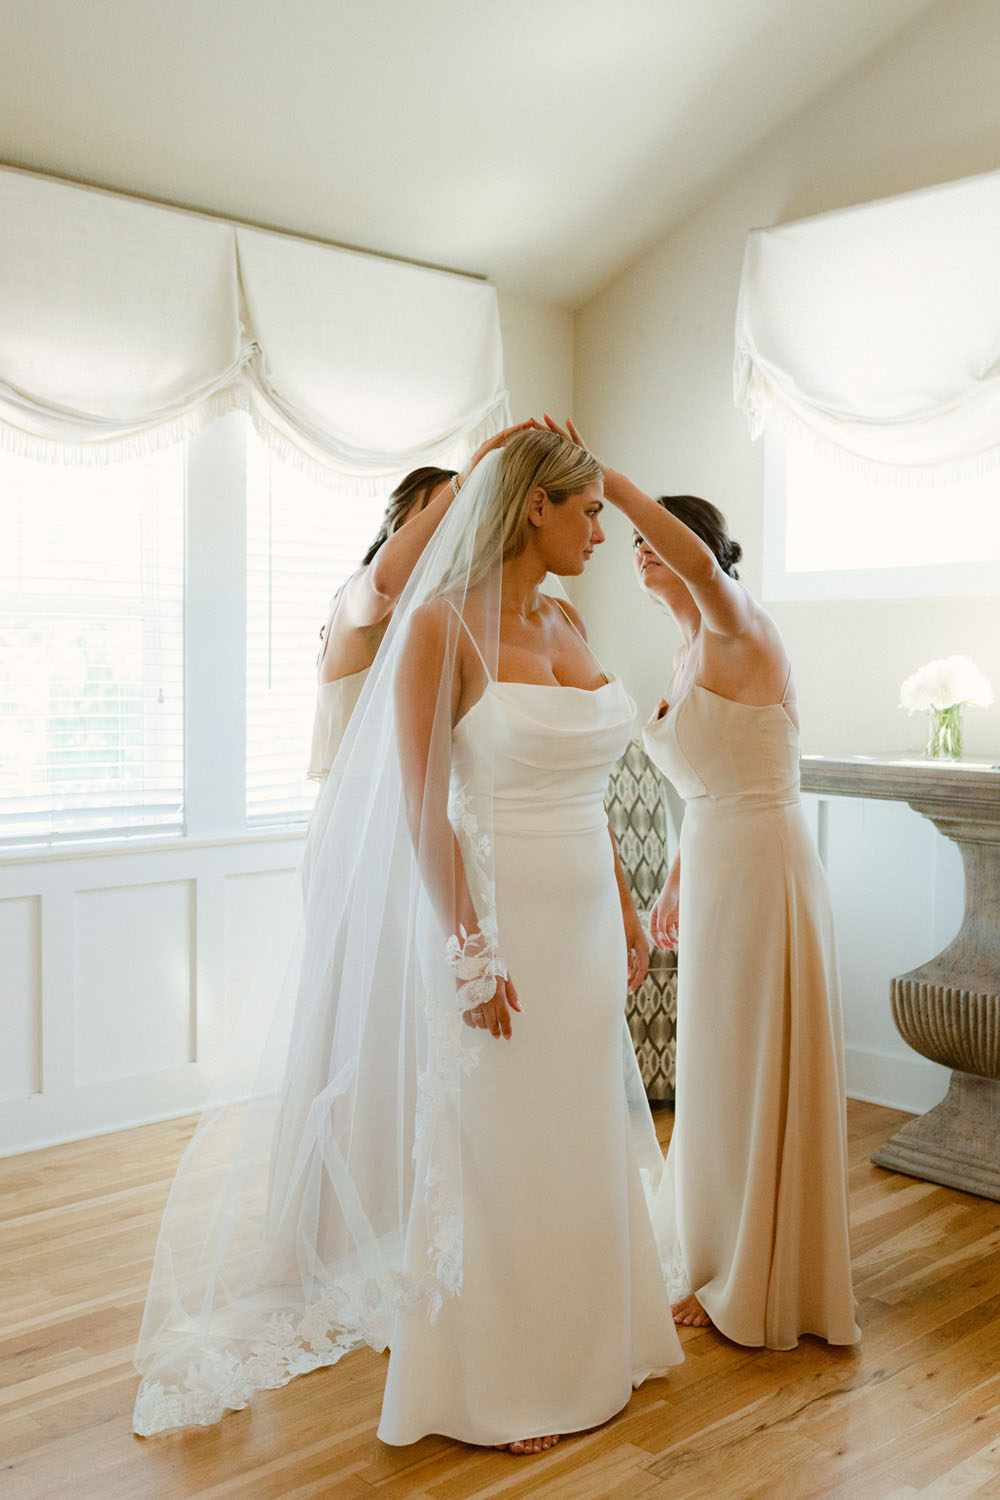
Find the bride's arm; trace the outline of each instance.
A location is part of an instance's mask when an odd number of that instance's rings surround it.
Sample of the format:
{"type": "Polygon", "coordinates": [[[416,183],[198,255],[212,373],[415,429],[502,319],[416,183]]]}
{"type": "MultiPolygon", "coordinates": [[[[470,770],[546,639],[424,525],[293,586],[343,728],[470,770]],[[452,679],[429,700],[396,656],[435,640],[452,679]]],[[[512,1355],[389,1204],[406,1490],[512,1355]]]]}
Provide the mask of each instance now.
{"type": "MultiPolygon", "coordinates": [[[[449,642],[450,624],[443,605],[432,604],[414,611],[395,679],[397,730],[407,820],[421,873],[446,935],[457,937],[474,956],[490,957],[489,945],[481,931],[457,837],[448,817],[452,730],[457,719],[462,683],[460,660],[449,642]]],[[[490,1030],[494,1036],[511,1036],[510,1009],[521,1010],[511,979],[497,976],[492,998],[462,1012],[467,1024],[490,1030]]]]}
{"type": "Polygon", "coordinates": [[[608,830],[613,852],[615,871],[622,911],[627,947],[627,984],[630,992],[635,992],[645,979],[649,964],[649,949],[620,858],[615,836],[609,824],[608,830]]]}
{"type": "Polygon", "coordinates": [[[451,663],[450,682],[443,681],[449,648],[447,623],[434,605],[418,608],[410,622],[395,681],[397,732],[407,821],[423,878],[446,934],[478,930],[478,922],[456,836],[447,815],[451,760],[451,735],[456,719],[461,680],[457,661],[451,663]],[[437,700],[448,694],[448,708],[437,700]]]}

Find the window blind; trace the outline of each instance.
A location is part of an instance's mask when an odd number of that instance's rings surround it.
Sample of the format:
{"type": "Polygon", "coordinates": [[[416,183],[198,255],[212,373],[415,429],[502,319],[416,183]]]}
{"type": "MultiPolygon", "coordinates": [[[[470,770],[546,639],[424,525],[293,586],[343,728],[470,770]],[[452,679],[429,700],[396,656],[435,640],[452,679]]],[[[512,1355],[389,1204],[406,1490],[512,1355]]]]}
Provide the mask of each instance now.
{"type": "Polygon", "coordinates": [[[306,779],[316,692],[316,665],[321,629],[327,619],[333,594],[355,569],[377,531],[393,480],[386,481],[385,494],[364,498],[321,483],[280,460],[248,429],[247,472],[247,671],[246,810],[250,824],[299,822],[309,817],[317,786],[306,779]]]}
{"type": "Polygon", "coordinates": [[[181,830],[183,818],[183,715],[184,487],[183,448],[176,446],[110,467],[66,467],[37,463],[0,450],[0,842],[27,843],[181,830]]]}

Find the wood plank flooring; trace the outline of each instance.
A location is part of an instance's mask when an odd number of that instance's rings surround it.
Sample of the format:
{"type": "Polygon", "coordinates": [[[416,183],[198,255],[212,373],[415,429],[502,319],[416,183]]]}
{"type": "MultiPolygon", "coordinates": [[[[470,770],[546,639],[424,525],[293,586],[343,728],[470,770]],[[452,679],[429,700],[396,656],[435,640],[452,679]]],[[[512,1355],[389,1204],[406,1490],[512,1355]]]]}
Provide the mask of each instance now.
{"type": "MultiPolygon", "coordinates": [[[[852,1101],[849,1106],[854,1266],[863,1339],[857,1350],[831,1349],[808,1337],[789,1353],[743,1350],[704,1330],[681,1331],[687,1360],[666,1379],[648,1382],[615,1421],[537,1457],[516,1458],[433,1438],[403,1450],[384,1447],[375,1438],[386,1359],[367,1350],[256,1399],[251,1410],[229,1416],[211,1430],[140,1441],[129,1426],[136,1379],[131,1363],[160,1212],[192,1121],[170,1122],[0,1161],[0,1497],[4,1500],[464,1500],[823,1500],[1000,1499],[1000,1204],[886,1172],[869,1164],[869,1154],[906,1116],[852,1101]]],[[[657,1116],[665,1142],[671,1116],[657,1116]]]]}

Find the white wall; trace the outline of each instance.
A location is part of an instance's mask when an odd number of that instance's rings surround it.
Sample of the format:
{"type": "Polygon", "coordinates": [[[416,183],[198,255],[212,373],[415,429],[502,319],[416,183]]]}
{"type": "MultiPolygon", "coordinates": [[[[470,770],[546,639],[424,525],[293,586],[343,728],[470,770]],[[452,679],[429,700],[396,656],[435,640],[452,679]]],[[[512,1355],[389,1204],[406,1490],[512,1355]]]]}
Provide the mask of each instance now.
{"type": "Polygon", "coordinates": [[[543,409],[570,410],[573,396],[573,356],[574,318],[569,310],[552,304],[514,296],[501,290],[499,294],[499,309],[504,352],[505,371],[513,415],[516,420],[539,415],[543,409]]]}
{"type": "MultiPolygon", "coordinates": [[[[242,504],[243,468],[232,463],[223,423],[216,423],[193,440],[199,447],[198,485],[189,484],[189,567],[212,582],[188,607],[188,740],[198,773],[188,777],[188,836],[180,840],[0,859],[0,1155],[198,1109],[207,1096],[229,1023],[254,982],[288,951],[298,923],[298,866],[302,830],[225,837],[242,820],[242,787],[219,780],[216,771],[240,758],[239,744],[220,754],[216,702],[221,685],[241,699],[242,683],[233,680],[227,664],[240,656],[241,641],[220,637],[211,591],[243,589],[239,551],[232,548],[234,514],[238,541],[242,504]]],[[[504,295],[500,303],[508,386],[516,415],[538,411],[549,400],[568,410],[572,381],[572,315],[564,309],[504,295]]],[[[242,723],[239,701],[228,719],[237,730],[242,723]]]]}
{"type": "Polygon", "coordinates": [[[945,1095],[950,1071],[918,1055],[901,1039],[891,1018],[890,980],[925,963],[950,942],[961,924],[964,887],[958,846],[941,835],[928,820],[904,804],[874,800],[804,797],[829,880],[836,925],[844,1024],[848,1095],[916,1113],[930,1108],[945,1095]]]}
{"type": "MultiPolygon", "coordinates": [[[[722,506],[745,550],[744,579],[760,594],[763,456],[732,401],[733,327],[742,254],[748,230],[998,167],[1000,163],[1000,57],[995,0],[948,0],[864,67],[749,154],[719,185],[712,199],[577,313],[575,409],[592,446],[652,492],[699,492],[722,506]]],[[[843,964],[849,1088],[854,1095],[921,1110],[941,1095],[946,1077],[901,1044],[889,1019],[888,978],[928,959],[953,934],[961,912],[962,876],[956,849],[906,807],[830,799],[826,804],[827,848],[843,964]]],[[[921,747],[925,726],[897,708],[899,683],[913,668],[936,656],[965,651],[979,663],[1000,694],[1000,600],[942,599],[780,604],[772,607],[793,656],[807,752],[837,754],[903,751],[921,747]]],[[[627,528],[612,514],[608,540],[575,590],[599,654],[624,676],[644,715],[662,693],[677,636],[669,620],[639,595],[632,577],[627,528]]],[[[1000,761],[1000,701],[992,710],[967,711],[966,752],[1000,761]]]]}

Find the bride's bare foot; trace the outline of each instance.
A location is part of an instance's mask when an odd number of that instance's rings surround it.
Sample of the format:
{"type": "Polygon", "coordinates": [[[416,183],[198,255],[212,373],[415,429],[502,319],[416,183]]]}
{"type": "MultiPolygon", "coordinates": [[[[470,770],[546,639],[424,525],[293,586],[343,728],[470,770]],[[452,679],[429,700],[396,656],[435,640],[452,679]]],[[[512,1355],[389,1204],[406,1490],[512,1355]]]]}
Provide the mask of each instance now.
{"type": "Polygon", "coordinates": [[[501,1451],[508,1451],[514,1455],[532,1454],[547,1450],[556,1445],[561,1440],[558,1434],[515,1441],[505,1444],[496,1444],[496,1448],[501,1451]]]}
{"type": "Polygon", "coordinates": [[[712,1327],[711,1319],[694,1294],[691,1294],[671,1306],[674,1324],[693,1327],[712,1327]]]}

